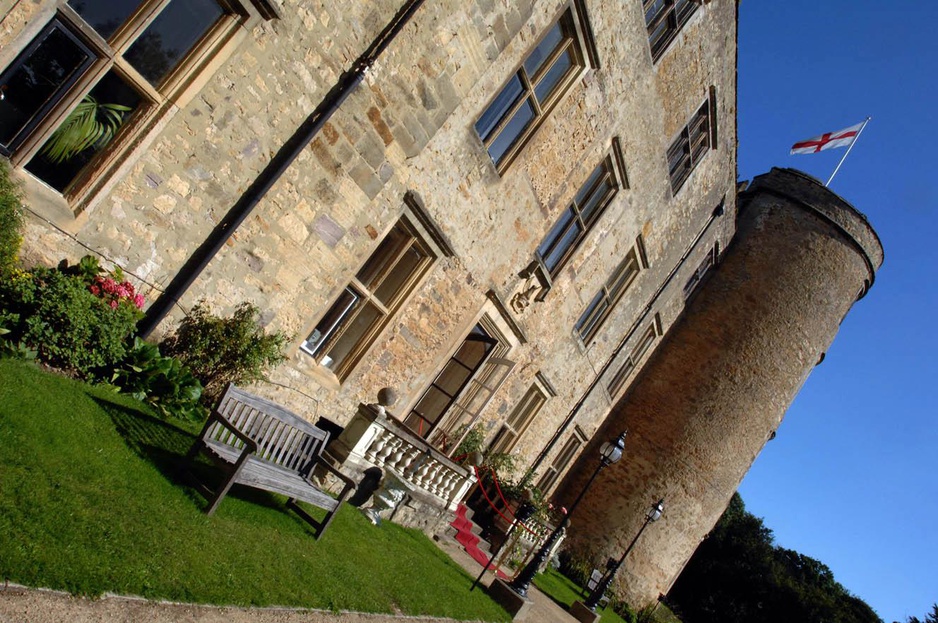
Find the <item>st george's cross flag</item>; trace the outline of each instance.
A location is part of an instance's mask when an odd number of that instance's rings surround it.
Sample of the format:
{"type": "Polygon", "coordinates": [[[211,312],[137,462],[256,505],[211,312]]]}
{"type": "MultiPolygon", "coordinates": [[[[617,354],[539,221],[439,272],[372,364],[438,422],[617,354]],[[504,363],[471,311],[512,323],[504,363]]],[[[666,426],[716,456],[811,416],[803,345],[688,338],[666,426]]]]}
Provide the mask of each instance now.
{"type": "Polygon", "coordinates": [[[793,154],[816,153],[823,150],[844,147],[850,147],[856,139],[859,133],[866,122],[863,122],[836,132],[831,132],[796,143],[792,146],[790,153],[793,154]]]}

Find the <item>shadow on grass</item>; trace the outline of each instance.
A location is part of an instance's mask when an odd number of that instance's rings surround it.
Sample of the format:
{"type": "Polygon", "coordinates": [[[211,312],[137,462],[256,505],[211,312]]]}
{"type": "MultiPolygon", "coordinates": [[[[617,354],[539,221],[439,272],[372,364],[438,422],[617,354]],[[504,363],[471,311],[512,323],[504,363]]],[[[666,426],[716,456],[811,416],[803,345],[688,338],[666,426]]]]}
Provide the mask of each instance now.
{"type": "MultiPolygon", "coordinates": [[[[174,423],[108,399],[88,394],[111,419],[116,430],[131,450],[144,460],[152,464],[168,480],[177,486],[184,487],[187,496],[198,504],[200,509],[205,506],[205,500],[180,473],[180,467],[186,455],[198,436],[201,425],[190,423],[174,423]]],[[[260,490],[235,485],[227,496],[286,512],[286,505],[270,493],[260,490]]],[[[201,457],[194,467],[197,477],[210,486],[217,486],[220,473],[207,459],[201,457]]]]}

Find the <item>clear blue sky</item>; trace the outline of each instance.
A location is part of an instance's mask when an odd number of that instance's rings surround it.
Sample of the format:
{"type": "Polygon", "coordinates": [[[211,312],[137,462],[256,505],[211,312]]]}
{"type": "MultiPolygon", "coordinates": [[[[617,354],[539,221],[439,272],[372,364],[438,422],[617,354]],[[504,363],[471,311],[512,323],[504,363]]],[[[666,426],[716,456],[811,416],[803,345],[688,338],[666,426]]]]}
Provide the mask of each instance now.
{"type": "Polygon", "coordinates": [[[938,16],[938,3],[921,0],[793,0],[782,2],[743,0],[740,7],[739,52],[739,179],[749,179],[776,166],[795,167],[826,181],[844,152],[843,148],[814,155],[788,156],[790,144],[829,131],[835,131],[873,117],[830,187],[867,215],[883,241],[887,258],[870,293],[853,307],[823,364],[816,368],[786,416],[775,440],[768,443],[739,490],[750,511],[763,518],[781,546],[795,549],[828,565],[846,588],[869,603],[887,623],[914,615],[922,618],[938,600],[938,284],[938,16]]]}

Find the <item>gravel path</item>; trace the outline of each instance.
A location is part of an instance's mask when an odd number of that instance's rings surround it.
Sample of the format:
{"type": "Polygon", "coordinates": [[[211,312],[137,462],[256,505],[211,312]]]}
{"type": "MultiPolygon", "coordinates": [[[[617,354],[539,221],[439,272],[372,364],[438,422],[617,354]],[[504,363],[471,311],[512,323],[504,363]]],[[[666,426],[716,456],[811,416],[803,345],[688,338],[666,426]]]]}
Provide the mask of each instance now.
{"type": "Polygon", "coordinates": [[[452,623],[451,619],[381,615],[278,608],[258,608],[252,609],[228,607],[201,606],[149,601],[137,598],[110,596],[95,600],[74,597],[60,592],[9,587],[0,590],[0,623],[136,623],[140,622],[155,623],[392,623],[415,621],[430,623],[445,622],[452,623]]]}

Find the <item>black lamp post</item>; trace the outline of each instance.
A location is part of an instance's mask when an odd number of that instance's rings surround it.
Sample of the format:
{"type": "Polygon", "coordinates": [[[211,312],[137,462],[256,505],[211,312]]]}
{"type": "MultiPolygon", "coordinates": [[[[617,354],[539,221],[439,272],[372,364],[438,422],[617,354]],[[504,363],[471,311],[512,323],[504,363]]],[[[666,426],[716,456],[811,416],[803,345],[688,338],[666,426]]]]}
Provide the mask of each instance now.
{"type": "Polygon", "coordinates": [[[646,515],[645,520],[638,532],[615,564],[607,572],[601,581],[592,591],[583,605],[594,612],[612,580],[628,555],[633,548],[646,527],[651,523],[658,520],[662,516],[664,500],[661,499],[652,507],[646,515]]]}
{"type": "Polygon", "coordinates": [[[568,524],[571,515],[600,471],[606,467],[616,462],[621,458],[627,431],[624,431],[614,442],[605,442],[600,449],[601,455],[599,464],[587,483],[570,507],[568,512],[559,524],[545,541],[541,547],[520,573],[508,586],[516,593],[522,597],[526,597],[529,586],[541,565],[546,561],[551,550],[568,524]]]}

